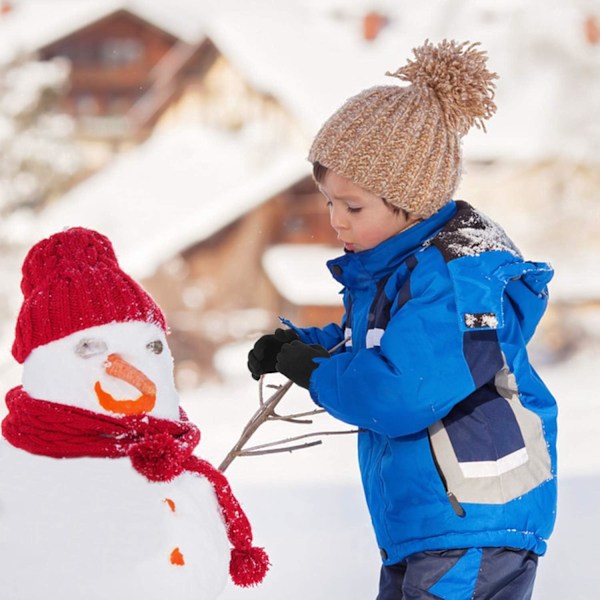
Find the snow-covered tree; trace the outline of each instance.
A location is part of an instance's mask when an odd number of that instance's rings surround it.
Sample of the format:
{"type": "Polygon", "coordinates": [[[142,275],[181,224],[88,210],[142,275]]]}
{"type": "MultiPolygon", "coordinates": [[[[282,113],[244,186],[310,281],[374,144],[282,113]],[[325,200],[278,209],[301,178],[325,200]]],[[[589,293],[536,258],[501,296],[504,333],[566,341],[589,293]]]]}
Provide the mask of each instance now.
{"type": "Polygon", "coordinates": [[[5,216],[19,208],[40,206],[54,195],[61,193],[83,166],[73,138],[74,124],[71,118],[58,110],[57,105],[68,84],[69,64],[59,60],[45,62],[23,59],[0,68],[0,216],[5,216]]]}

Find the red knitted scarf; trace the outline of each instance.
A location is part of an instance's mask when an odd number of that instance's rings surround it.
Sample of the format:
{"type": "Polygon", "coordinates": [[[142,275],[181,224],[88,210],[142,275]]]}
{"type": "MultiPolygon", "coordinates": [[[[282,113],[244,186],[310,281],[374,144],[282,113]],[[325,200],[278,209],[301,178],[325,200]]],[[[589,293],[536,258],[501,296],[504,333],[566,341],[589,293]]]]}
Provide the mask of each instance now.
{"type": "Polygon", "coordinates": [[[269,559],[264,549],[252,546],[252,530],[246,515],[234,495],[225,476],[210,464],[192,454],[200,439],[200,431],[187,417],[181,408],[179,421],[160,419],[147,415],[126,416],[117,418],[75,407],[32,398],[19,386],[9,391],[6,397],[6,404],[9,412],[2,422],[2,434],[14,446],[34,454],[57,458],[90,457],[128,457],[135,469],[151,481],[170,481],[186,470],[204,477],[213,485],[231,544],[230,576],[236,585],[245,587],[261,583],[268,569],[269,559]]]}

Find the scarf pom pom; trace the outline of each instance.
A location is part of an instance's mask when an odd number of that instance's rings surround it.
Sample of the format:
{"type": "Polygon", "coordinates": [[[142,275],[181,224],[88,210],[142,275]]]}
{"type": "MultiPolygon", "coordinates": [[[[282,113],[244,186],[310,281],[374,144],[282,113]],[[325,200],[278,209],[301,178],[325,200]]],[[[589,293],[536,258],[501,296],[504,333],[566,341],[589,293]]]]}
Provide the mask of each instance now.
{"type": "Polygon", "coordinates": [[[143,475],[150,481],[170,481],[182,473],[184,468],[182,458],[182,453],[173,439],[168,433],[159,433],[139,443],[132,445],[128,451],[128,455],[134,468],[143,475]]]}
{"type": "Polygon", "coordinates": [[[232,549],[231,553],[230,570],[231,579],[235,585],[243,587],[248,587],[256,585],[262,582],[270,566],[270,562],[267,554],[263,548],[255,547],[251,547],[242,549],[236,548],[232,549]]]}

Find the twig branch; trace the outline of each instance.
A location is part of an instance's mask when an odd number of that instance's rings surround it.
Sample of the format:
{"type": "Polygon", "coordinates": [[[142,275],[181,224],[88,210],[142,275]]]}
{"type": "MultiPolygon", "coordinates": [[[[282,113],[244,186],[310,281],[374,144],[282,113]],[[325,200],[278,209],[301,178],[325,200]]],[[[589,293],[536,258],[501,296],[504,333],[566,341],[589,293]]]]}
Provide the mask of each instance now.
{"type": "Polygon", "coordinates": [[[297,419],[290,416],[284,415],[275,415],[267,420],[274,420],[279,421],[283,421],[295,424],[305,425],[309,425],[313,423],[313,421],[309,419],[297,419]]]}
{"type": "MultiPolygon", "coordinates": [[[[342,435],[346,434],[357,433],[359,429],[352,429],[354,430],[332,431],[323,431],[310,433],[280,440],[275,442],[271,442],[258,445],[246,449],[242,452],[253,452],[267,448],[289,443],[312,437],[331,435],[342,435]]],[[[286,451],[288,448],[282,448],[281,451],[286,451]]]]}
{"type": "MultiPolygon", "coordinates": [[[[296,418],[295,416],[283,417],[275,414],[275,409],[277,405],[294,383],[290,380],[281,386],[265,401],[262,392],[264,376],[261,379],[259,387],[259,407],[244,428],[240,437],[219,466],[219,470],[224,472],[237,456],[247,455],[243,449],[245,445],[259,427],[269,419],[283,420],[296,418]]],[[[351,338],[346,338],[328,351],[333,352],[345,344],[351,338]]],[[[301,447],[309,447],[317,444],[316,443],[300,446],[301,447]]],[[[298,448],[288,448],[290,449],[278,451],[290,451],[298,448]]],[[[274,453],[272,449],[269,453],[274,453]]]]}
{"type": "Polygon", "coordinates": [[[291,452],[296,450],[303,449],[315,446],[322,444],[322,440],[315,441],[299,445],[270,449],[252,451],[254,450],[243,450],[236,456],[255,456],[287,452],[291,452]]]}
{"type": "Polygon", "coordinates": [[[224,472],[231,463],[240,453],[243,447],[261,424],[265,422],[280,400],[294,383],[290,380],[275,392],[269,399],[264,402],[251,418],[245,427],[238,441],[229,452],[219,467],[220,471],[224,472]]]}
{"type": "Polygon", "coordinates": [[[309,420],[303,421],[296,421],[296,419],[300,419],[304,417],[311,416],[327,412],[323,409],[314,409],[316,410],[288,415],[279,415],[275,414],[270,417],[270,420],[282,420],[286,421],[293,420],[294,422],[298,422],[313,423],[309,420]]]}

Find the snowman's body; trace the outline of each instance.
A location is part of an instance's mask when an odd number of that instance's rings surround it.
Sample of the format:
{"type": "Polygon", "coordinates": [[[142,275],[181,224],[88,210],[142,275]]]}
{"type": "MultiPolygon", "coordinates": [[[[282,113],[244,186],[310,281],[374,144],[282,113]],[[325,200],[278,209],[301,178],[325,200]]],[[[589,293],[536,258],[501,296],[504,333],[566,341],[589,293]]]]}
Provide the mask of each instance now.
{"type": "Polygon", "coordinates": [[[229,545],[212,486],[205,478],[187,472],[168,483],[150,482],[134,470],[128,458],[107,459],[97,458],[56,459],[30,454],[0,440],[0,453],[0,597],[10,600],[39,600],[50,598],[65,600],[164,600],[170,598],[181,600],[214,599],[222,591],[228,575],[229,545]]]}
{"type": "MultiPolygon", "coordinates": [[[[30,453],[0,439],[0,598],[8,600],[43,600],[50,598],[65,600],[210,600],[218,596],[226,584],[230,554],[228,538],[213,487],[209,481],[197,474],[185,471],[170,482],[152,482],[135,470],[129,458],[73,458],[59,459],[30,453]]],[[[131,322],[110,324],[81,331],[35,349],[24,364],[23,387],[31,397],[108,414],[99,404],[94,385],[97,381],[111,398],[133,398],[141,393],[122,380],[106,374],[106,354],[120,355],[155,385],[155,405],[149,414],[168,419],[178,419],[178,400],[172,377],[172,359],[162,330],[154,324],[131,322]],[[156,340],[161,342],[161,352],[156,352],[156,340]]]]}

